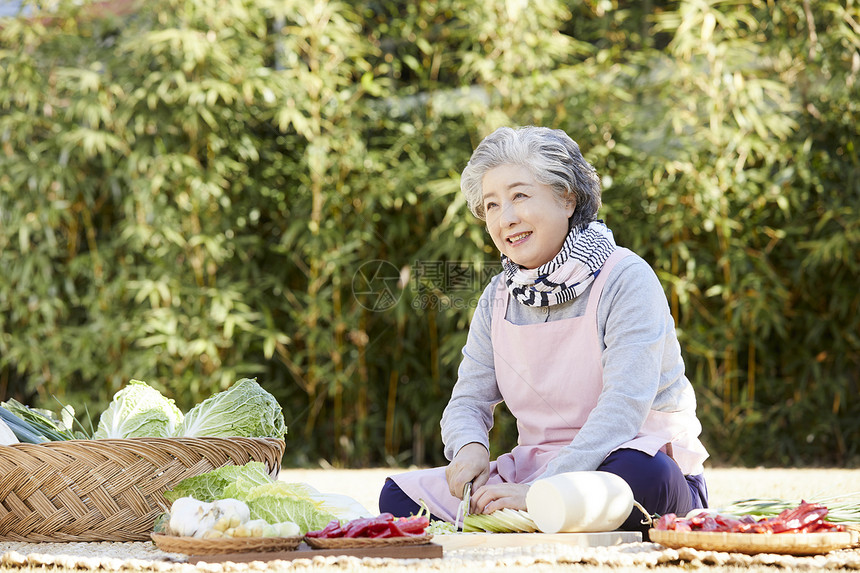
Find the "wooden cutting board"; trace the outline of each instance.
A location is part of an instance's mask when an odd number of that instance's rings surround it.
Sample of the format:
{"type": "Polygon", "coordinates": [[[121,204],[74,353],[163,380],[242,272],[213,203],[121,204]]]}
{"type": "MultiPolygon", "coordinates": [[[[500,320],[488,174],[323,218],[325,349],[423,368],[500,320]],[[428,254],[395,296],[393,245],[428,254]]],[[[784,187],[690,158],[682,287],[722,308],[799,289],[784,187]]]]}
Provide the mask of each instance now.
{"type": "Polygon", "coordinates": [[[343,556],[408,559],[443,558],[443,547],[434,542],[440,536],[434,536],[433,542],[415,545],[368,547],[333,549],[312,549],[303,541],[296,550],[263,552],[246,552],[229,554],[207,555],[190,555],[186,562],[191,564],[200,563],[222,563],[226,562],[243,563],[258,561],[265,562],[279,560],[311,559],[317,556],[343,556]]]}
{"type": "Polygon", "coordinates": [[[562,533],[554,534],[532,533],[463,533],[434,535],[430,543],[419,545],[391,546],[333,549],[313,549],[303,542],[295,551],[249,552],[213,555],[189,555],[187,563],[220,563],[229,562],[244,563],[254,561],[292,560],[320,556],[345,556],[391,558],[401,559],[442,558],[445,552],[471,548],[516,547],[557,543],[575,546],[588,547],[609,546],[626,543],[643,541],[641,533],[616,531],[595,533],[562,533]]]}
{"type": "Polygon", "coordinates": [[[432,540],[443,547],[445,551],[483,547],[519,547],[535,545],[557,543],[574,546],[587,547],[600,547],[642,541],[642,534],[638,532],[620,531],[611,532],[583,533],[558,533],[554,534],[534,533],[464,533],[435,535],[432,540]]]}

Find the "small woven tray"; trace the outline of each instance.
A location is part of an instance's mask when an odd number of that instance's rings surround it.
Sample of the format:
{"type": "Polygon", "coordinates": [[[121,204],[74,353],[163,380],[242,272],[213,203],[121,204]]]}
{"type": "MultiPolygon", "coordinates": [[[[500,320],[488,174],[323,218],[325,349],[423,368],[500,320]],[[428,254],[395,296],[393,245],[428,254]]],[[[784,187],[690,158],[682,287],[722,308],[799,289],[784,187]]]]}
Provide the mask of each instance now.
{"type": "Polygon", "coordinates": [[[0,541],[47,542],[110,541],[147,541],[158,515],[168,510],[169,504],[162,494],[182,480],[227,465],[243,465],[253,461],[264,462],[273,479],[278,475],[285,445],[283,440],[272,438],[244,438],[197,437],[193,438],[142,438],[57,441],[38,444],[16,444],[0,447],[0,541]]]}
{"type": "Polygon", "coordinates": [[[156,546],[161,550],[166,552],[193,555],[212,555],[255,552],[289,551],[297,549],[304,536],[257,538],[235,538],[203,539],[199,538],[174,536],[152,533],[151,538],[156,546]]]}
{"type": "Polygon", "coordinates": [[[670,548],[686,547],[695,549],[750,554],[769,553],[795,555],[799,556],[823,554],[835,550],[849,548],[852,544],[852,534],[848,532],[796,533],[783,533],[773,534],[663,530],[649,529],[650,540],[670,548]]]}
{"type": "Polygon", "coordinates": [[[404,536],[385,538],[319,538],[305,537],[304,541],[311,547],[315,549],[334,549],[357,548],[386,547],[412,545],[419,545],[429,543],[433,537],[432,533],[420,536],[404,536]]]}
{"type": "Polygon", "coordinates": [[[860,548],[860,524],[845,524],[847,531],[851,534],[852,538],[851,548],[860,548]]]}

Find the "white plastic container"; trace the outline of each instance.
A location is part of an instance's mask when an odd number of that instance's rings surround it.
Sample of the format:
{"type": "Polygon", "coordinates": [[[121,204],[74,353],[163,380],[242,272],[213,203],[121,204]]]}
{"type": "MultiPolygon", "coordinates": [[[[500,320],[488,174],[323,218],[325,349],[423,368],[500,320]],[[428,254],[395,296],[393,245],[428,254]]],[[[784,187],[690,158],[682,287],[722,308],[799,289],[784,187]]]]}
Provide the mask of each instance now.
{"type": "Polygon", "coordinates": [[[612,473],[599,471],[581,471],[560,474],[534,482],[528,490],[526,500],[528,513],[542,533],[577,532],[604,532],[616,530],[629,517],[634,505],[633,493],[628,484],[620,477],[612,473]]]}

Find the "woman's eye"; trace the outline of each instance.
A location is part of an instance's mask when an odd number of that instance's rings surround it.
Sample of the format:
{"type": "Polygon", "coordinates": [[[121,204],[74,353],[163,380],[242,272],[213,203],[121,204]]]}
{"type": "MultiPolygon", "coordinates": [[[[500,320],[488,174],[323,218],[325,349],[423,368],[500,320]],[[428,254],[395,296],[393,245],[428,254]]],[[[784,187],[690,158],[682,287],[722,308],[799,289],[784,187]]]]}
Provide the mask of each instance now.
{"type": "Polygon", "coordinates": [[[519,192],[514,194],[514,199],[518,199],[525,198],[528,196],[526,194],[519,192]]]}
{"type": "Polygon", "coordinates": [[[494,203],[490,202],[492,203],[487,203],[485,206],[485,210],[488,211],[491,209],[496,207],[497,205],[498,204],[494,203]]]}

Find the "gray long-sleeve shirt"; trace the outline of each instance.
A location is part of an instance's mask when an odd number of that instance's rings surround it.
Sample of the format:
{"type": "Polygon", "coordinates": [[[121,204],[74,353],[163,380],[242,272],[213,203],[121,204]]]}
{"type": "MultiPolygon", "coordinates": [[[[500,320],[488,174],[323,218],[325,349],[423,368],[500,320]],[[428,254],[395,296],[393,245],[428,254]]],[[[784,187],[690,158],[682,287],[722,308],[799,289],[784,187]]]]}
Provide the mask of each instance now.
{"type": "MultiPolygon", "coordinates": [[[[571,444],[563,448],[541,477],[572,471],[595,470],[613,449],[636,436],[650,410],[672,412],[695,407],[695,395],[688,379],[667,300],[657,277],[647,262],[637,255],[630,255],[619,261],[606,281],[597,309],[597,327],[602,349],[603,389],[597,405],[571,444]]],[[[445,456],[451,461],[458,450],[470,442],[482,443],[489,450],[488,433],[493,424],[493,408],[503,400],[496,382],[491,338],[492,318],[492,299],[504,275],[499,274],[492,279],[481,296],[473,316],[452,396],[443,413],[441,425],[445,456]]],[[[590,286],[582,295],[568,302],[550,307],[528,307],[509,297],[506,319],[517,326],[584,316],[591,291],[590,286]]]]}

